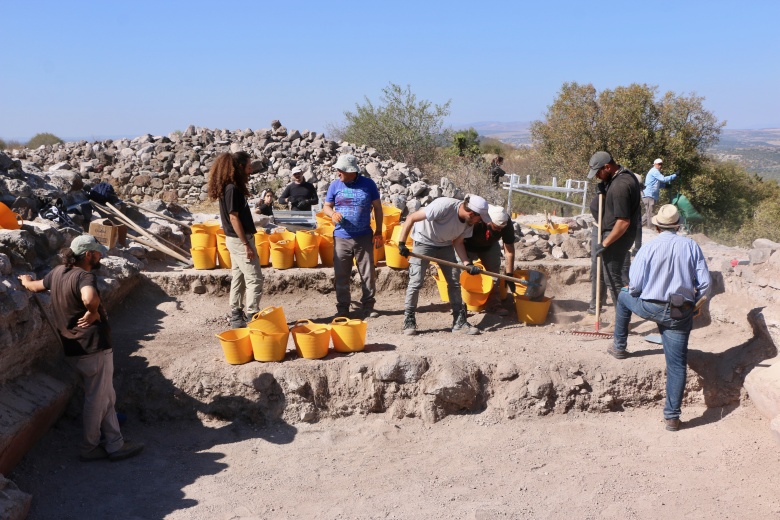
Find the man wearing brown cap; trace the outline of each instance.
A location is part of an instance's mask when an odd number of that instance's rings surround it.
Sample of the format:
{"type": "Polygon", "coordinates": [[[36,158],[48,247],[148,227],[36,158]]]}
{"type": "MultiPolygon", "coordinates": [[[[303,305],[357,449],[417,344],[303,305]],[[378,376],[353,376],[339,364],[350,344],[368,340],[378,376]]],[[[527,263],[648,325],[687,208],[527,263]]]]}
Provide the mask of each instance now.
{"type": "Polygon", "coordinates": [[[676,234],[680,226],[680,214],[674,205],[663,205],[651,222],[660,235],[640,249],[630,269],[630,285],[620,292],[617,305],[613,346],[608,349],[608,353],[619,360],[630,355],[626,350],[627,345],[628,327],[632,313],[642,318],[656,323],[661,334],[667,370],[666,395],[664,410],[665,428],[670,431],[677,431],[681,426],[681,405],[686,379],[688,342],[697,303],[708,294],[712,282],[703,252],[697,243],[690,239],[676,234]]]}
{"type": "Polygon", "coordinates": [[[51,291],[52,319],[66,358],[80,375],[84,386],[84,406],[82,416],[84,431],[80,459],[85,462],[106,459],[113,461],[122,460],[136,455],[142,451],[144,445],[125,441],[121,433],[115,409],[116,396],[113,386],[113,353],[107,316],[102,306],[94,271],[100,268],[100,260],[107,252],[107,248],[90,235],[82,235],[73,239],[71,246],[59,253],[65,264],[57,266],[41,280],[32,280],[31,275],[20,275],[19,279],[25,288],[33,292],[51,291]],[[105,438],[101,443],[101,432],[105,438]]]}
{"type": "Polygon", "coordinates": [[[601,244],[596,246],[596,254],[602,257],[606,282],[612,295],[613,303],[617,304],[618,293],[623,285],[622,276],[622,269],[641,223],[641,189],[637,177],[629,170],[616,163],[607,151],[599,151],[592,156],[589,163],[588,179],[599,178],[599,197],[592,201],[591,210],[594,215],[598,215],[599,199],[603,199],[602,229],[601,244]]]}

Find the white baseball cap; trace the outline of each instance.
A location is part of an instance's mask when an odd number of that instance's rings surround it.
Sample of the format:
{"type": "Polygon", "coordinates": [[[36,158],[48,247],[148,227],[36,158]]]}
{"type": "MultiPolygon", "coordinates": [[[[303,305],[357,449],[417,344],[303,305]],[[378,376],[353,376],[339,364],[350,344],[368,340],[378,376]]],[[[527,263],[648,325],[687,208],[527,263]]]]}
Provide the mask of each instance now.
{"type": "Polygon", "coordinates": [[[653,162],[654,166],[655,164],[659,164],[663,163],[663,160],[659,158],[658,158],[653,162]]]}
{"type": "Polygon", "coordinates": [[[501,227],[505,226],[509,220],[509,216],[502,206],[489,205],[489,209],[488,212],[493,223],[501,227]]]}
{"type": "Polygon", "coordinates": [[[479,214],[483,222],[488,223],[493,222],[489,213],[489,205],[485,199],[477,195],[470,194],[466,196],[467,204],[468,209],[479,214]]]}

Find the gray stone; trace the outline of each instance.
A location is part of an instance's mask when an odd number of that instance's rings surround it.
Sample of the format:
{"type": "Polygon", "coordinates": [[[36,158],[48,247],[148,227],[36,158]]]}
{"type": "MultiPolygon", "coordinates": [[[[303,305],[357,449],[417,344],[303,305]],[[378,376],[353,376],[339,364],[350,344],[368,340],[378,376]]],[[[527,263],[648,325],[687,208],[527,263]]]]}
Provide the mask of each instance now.
{"type": "Polygon", "coordinates": [[[378,163],[373,162],[369,162],[366,166],[366,170],[368,174],[373,180],[378,181],[382,178],[382,172],[380,167],[378,163]]]}
{"type": "Polygon", "coordinates": [[[462,365],[451,359],[445,359],[442,365],[433,369],[427,374],[423,387],[423,392],[427,395],[434,396],[437,405],[450,410],[457,410],[470,409],[476,402],[478,393],[477,368],[469,364],[462,365]]]}
{"type": "Polygon", "coordinates": [[[518,262],[531,261],[539,259],[544,257],[544,253],[541,249],[534,245],[528,246],[516,245],[515,250],[515,261],[518,262]]]}
{"type": "Polygon", "coordinates": [[[419,210],[421,207],[421,201],[415,198],[407,201],[406,206],[408,213],[410,214],[414,212],[419,210]]]}
{"type": "Polygon", "coordinates": [[[750,264],[754,265],[757,264],[761,264],[767,262],[772,254],[773,250],[768,248],[754,248],[749,251],[748,254],[750,260],[750,264]]]}
{"type": "Polygon", "coordinates": [[[13,267],[10,258],[6,254],[0,253],[0,275],[7,276],[11,276],[13,267]]]}
{"type": "Polygon", "coordinates": [[[590,254],[587,248],[579,241],[571,237],[567,237],[560,246],[567,258],[589,258],[590,254]]]}
{"type": "Polygon", "coordinates": [[[760,238],[753,241],[752,247],[758,249],[770,249],[773,251],[780,250],[780,243],[775,242],[764,238],[760,238]]]}
{"type": "Polygon", "coordinates": [[[555,246],[552,248],[551,255],[556,259],[562,259],[566,258],[566,254],[563,251],[560,246],[555,246]]]}
{"type": "Polygon", "coordinates": [[[387,357],[380,359],[374,367],[375,377],[380,381],[388,382],[393,381],[400,384],[411,383],[417,383],[429,367],[427,361],[422,356],[408,355],[398,355],[394,357],[387,357]]]}
{"type": "Polygon", "coordinates": [[[0,475],[0,517],[4,520],[24,520],[28,514],[32,499],[32,495],[21,491],[14,482],[0,475]]]}
{"type": "Polygon", "coordinates": [[[428,190],[427,184],[421,181],[417,181],[412,184],[409,188],[410,193],[414,197],[420,197],[425,195],[428,190]]]}

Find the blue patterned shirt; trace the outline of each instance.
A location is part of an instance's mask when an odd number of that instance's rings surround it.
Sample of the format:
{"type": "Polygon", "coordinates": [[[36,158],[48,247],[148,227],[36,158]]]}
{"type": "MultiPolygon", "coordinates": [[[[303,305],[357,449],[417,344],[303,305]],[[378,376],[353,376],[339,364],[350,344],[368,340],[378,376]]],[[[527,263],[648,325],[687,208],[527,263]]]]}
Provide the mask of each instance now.
{"type": "Polygon", "coordinates": [[[678,174],[672,174],[668,176],[664,176],[657,168],[653,167],[648,172],[645,178],[645,189],[643,193],[643,197],[652,197],[657,202],[659,199],[662,184],[675,180],[678,174]]]}
{"type": "Polygon", "coordinates": [[[352,183],[345,183],[338,179],[334,180],[329,186],[325,201],[334,205],[334,209],[344,217],[335,227],[334,236],[340,238],[355,238],[368,234],[372,234],[370,223],[373,202],[379,199],[380,195],[376,184],[372,179],[359,175],[352,183]]]}
{"type": "Polygon", "coordinates": [[[642,299],[669,302],[672,294],[681,294],[686,301],[695,303],[698,299],[707,294],[711,285],[711,279],[704,255],[698,244],[691,239],[679,236],[672,231],[664,231],[655,239],[645,244],[639,250],[631,265],[629,273],[629,293],[642,299]]]}

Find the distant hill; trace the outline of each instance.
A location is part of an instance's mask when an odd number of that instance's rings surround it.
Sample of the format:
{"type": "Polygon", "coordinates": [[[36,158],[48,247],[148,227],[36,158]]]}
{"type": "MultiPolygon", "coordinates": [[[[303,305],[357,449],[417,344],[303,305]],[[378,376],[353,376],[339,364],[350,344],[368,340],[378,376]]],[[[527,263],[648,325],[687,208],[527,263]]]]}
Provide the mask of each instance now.
{"type": "MultiPolygon", "coordinates": [[[[749,172],[757,174],[765,178],[771,178],[780,181],[780,128],[754,130],[736,129],[724,129],[721,134],[720,142],[709,150],[712,155],[718,159],[735,161],[743,165],[749,172]]],[[[509,122],[486,121],[454,126],[458,129],[474,128],[482,136],[491,137],[516,147],[531,145],[530,126],[532,122],[509,122]]]]}

